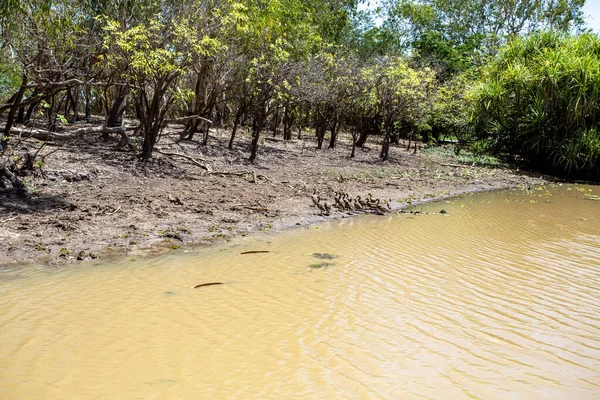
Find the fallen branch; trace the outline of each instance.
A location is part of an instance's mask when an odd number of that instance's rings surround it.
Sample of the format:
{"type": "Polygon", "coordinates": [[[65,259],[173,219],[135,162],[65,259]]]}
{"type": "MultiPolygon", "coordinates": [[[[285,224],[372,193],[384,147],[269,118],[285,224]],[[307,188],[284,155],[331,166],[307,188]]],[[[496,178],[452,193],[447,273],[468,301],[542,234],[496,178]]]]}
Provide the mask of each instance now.
{"type": "Polygon", "coordinates": [[[52,132],[48,130],[36,128],[11,128],[21,137],[32,137],[36,139],[45,141],[49,140],[60,141],[71,140],[79,138],[84,135],[98,133],[115,133],[121,135],[121,139],[117,147],[129,146],[131,148],[131,144],[126,132],[128,130],[134,130],[138,128],[137,124],[132,126],[116,127],[97,126],[95,127],[85,127],[74,130],[68,133],[62,133],[52,132]]]}
{"type": "Polygon", "coordinates": [[[9,218],[3,219],[5,220],[0,220],[0,224],[2,224],[18,218],[18,215],[14,215],[16,216],[13,216],[9,218]]]}
{"type": "Polygon", "coordinates": [[[120,211],[121,210],[121,206],[120,206],[112,212],[106,215],[113,215],[120,211]]]}
{"type": "MultiPolygon", "coordinates": [[[[207,171],[208,172],[212,172],[212,169],[209,164],[203,164],[195,159],[189,156],[177,153],[165,152],[159,149],[155,150],[160,154],[168,156],[172,156],[184,158],[207,171]]],[[[200,159],[200,161],[204,162],[208,162],[206,160],[202,159],[200,159]]]]}
{"type": "Polygon", "coordinates": [[[440,164],[441,166],[445,166],[459,168],[469,168],[473,166],[474,165],[469,165],[451,164],[440,164]]]}
{"type": "Polygon", "coordinates": [[[244,177],[247,175],[251,175],[252,177],[252,182],[256,184],[258,184],[258,179],[263,179],[269,182],[273,182],[271,179],[264,175],[260,174],[256,174],[256,172],[254,171],[240,171],[238,172],[212,172],[211,174],[215,175],[230,176],[239,176],[244,177]]]}

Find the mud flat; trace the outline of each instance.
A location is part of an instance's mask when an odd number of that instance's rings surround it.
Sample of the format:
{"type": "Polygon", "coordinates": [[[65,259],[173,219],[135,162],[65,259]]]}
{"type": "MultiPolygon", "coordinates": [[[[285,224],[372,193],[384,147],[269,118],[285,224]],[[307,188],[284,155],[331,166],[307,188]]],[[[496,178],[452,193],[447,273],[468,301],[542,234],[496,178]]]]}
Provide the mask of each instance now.
{"type": "Polygon", "coordinates": [[[398,210],[409,205],[473,191],[493,190],[518,185],[533,185],[544,182],[543,178],[501,166],[482,166],[460,162],[446,152],[407,152],[403,146],[392,147],[389,162],[378,161],[378,144],[373,142],[358,150],[355,159],[349,158],[350,145],[342,140],[336,149],[316,150],[312,137],[288,142],[267,138],[254,165],[247,162],[247,138],[242,137],[234,150],[227,150],[227,131],[214,131],[208,146],[201,146],[196,142],[177,142],[177,134],[164,136],[157,148],[164,154],[157,153],[152,163],[139,163],[133,153],[114,151],[115,144],[90,137],[87,141],[47,148],[51,153],[42,169],[26,179],[27,193],[8,192],[0,193],[0,265],[33,263],[56,264],[125,255],[136,256],[176,251],[182,246],[205,244],[255,232],[273,231],[308,225],[360,213],[334,211],[328,216],[322,216],[310,201],[313,190],[332,205],[335,191],[343,190],[352,196],[372,197],[390,201],[391,209],[398,210]],[[200,165],[209,165],[209,172],[200,165]]]}

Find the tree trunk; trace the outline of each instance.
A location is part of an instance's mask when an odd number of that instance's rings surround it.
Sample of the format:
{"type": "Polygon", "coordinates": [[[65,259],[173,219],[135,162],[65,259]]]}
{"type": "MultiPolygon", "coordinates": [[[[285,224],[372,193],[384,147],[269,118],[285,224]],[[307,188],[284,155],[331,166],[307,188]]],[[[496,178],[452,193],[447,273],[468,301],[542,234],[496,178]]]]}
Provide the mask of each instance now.
{"type": "Polygon", "coordinates": [[[326,118],[320,111],[318,106],[316,110],[315,123],[315,131],[317,142],[317,148],[322,150],[322,147],[327,127],[326,126],[326,118]]]}
{"type": "MultiPolygon", "coordinates": [[[[31,121],[31,117],[33,113],[36,108],[40,103],[41,99],[32,102],[29,106],[25,115],[24,119],[23,124],[28,125],[31,121]]],[[[37,90],[35,90],[33,96],[37,96],[38,95],[37,90]]]]}
{"type": "Polygon", "coordinates": [[[86,86],[85,91],[85,120],[88,121],[89,121],[91,112],[90,106],[91,96],[91,92],[90,88],[86,86]]]}
{"type": "Polygon", "coordinates": [[[389,155],[390,139],[391,139],[392,127],[391,121],[386,121],[385,126],[385,132],[380,155],[380,158],[384,161],[388,160],[389,155]]]}
{"type": "Polygon", "coordinates": [[[202,144],[203,146],[207,146],[208,144],[209,135],[210,131],[210,127],[203,121],[202,120],[200,126],[201,124],[200,132],[202,132],[203,136],[202,144]]]}
{"type": "Polygon", "coordinates": [[[277,136],[277,131],[279,124],[279,107],[277,107],[273,119],[272,136],[275,137],[277,136]]]}
{"type": "Polygon", "coordinates": [[[341,127],[341,120],[340,118],[336,118],[331,126],[331,133],[330,142],[328,148],[331,149],[335,148],[338,134],[341,127]]]}
{"type": "Polygon", "coordinates": [[[10,131],[14,122],[15,115],[18,110],[27,86],[28,81],[28,77],[25,73],[22,80],[22,84],[14,99],[14,101],[9,111],[4,131],[4,135],[0,138],[2,146],[2,148],[6,148],[8,144],[8,138],[10,135],[10,131]]]}
{"type": "Polygon", "coordinates": [[[254,114],[252,132],[252,139],[250,148],[251,154],[249,160],[253,163],[256,159],[260,136],[262,130],[266,124],[267,118],[269,113],[267,109],[267,103],[269,99],[267,98],[262,100],[261,104],[257,105],[255,109],[254,114]]]}
{"type": "Polygon", "coordinates": [[[361,129],[359,137],[356,143],[356,146],[360,148],[363,148],[366,143],[367,139],[369,134],[367,129],[363,126],[363,128],[361,129]]]}
{"type": "Polygon", "coordinates": [[[128,93],[128,89],[123,86],[119,86],[118,89],[117,96],[108,114],[107,121],[106,123],[107,127],[117,127],[122,125],[123,121],[123,114],[125,110],[126,104],[126,97],[128,93]]]}
{"type": "Polygon", "coordinates": [[[255,116],[253,122],[253,131],[251,145],[251,154],[249,159],[252,164],[255,160],[257,155],[258,146],[260,135],[260,130],[261,132],[259,121],[256,120],[260,117],[255,116]]]}
{"type": "Polygon", "coordinates": [[[75,122],[80,120],[79,113],[80,90],[78,86],[76,86],[74,91],[75,92],[71,94],[72,105],[73,115],[73,121],[76,121],[75,122]]]}
{"type": "Polygon", "coordinates": [[[316,128],[317,147],[318,149],[322,149],[323,142],[325,136],[326,128],[323,124],[319,124],[316,128]]]}
{"type": "Polygon", "coordinates": [[[150,160],[156,143],[164,123],[167,107],[163,105],[162,101],[175,75],[156,82],[154,88],[151,102],[148,102],[148,98],[145,90],[140,89],[135,101],[137,113],[140,115],[140,125],[144,135],[144,139],[140,156],[143,160],[150,160]]]}
{"type": "Polygon", "coordinates": [[[283,136],[284,134],[284,140],[291,140],[292,136],[292,126],[294,122],[295,118],[295,114],[290,108],[292,107],[286,106],[284,112],[283,125],[284,131],[283,136]]]}
{"type": "Polygon", "coordinates": [[[25,106],[24,106],[19,107],[19,108],[15,122],[19,124],[23,124],[24,122],[25,110],[25,106]]]}
{"type": "Polygon", "coordinates": [[[233,128],[231,134],[228,146],[229,149],[232,149],[236,134],[239,123],[244,111],[244,107],[240,105],[236,114],[236,115],[233,128]]]}
{"type": "Polygon", "coordinates": [[[153,151],[155,145],[157,140],[159,128],[153,124],[147,128],[144,132],[144,140],[142,146],[142,151],[140,157],[144,160],[148,160],[152,159],[153,151]]]}

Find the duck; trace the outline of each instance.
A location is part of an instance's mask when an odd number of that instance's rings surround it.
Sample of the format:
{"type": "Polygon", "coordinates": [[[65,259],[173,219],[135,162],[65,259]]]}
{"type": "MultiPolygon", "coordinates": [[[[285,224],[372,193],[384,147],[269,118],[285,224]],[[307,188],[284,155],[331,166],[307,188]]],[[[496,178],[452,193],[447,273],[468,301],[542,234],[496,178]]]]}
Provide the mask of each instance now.
{"type": "Polygon", "coordinates": [[[367,206],[372,207],[374,207],[376,202],[375,200],[379,201],[377,200],[379,199],[373,199],[372,194],[370,193],[368,193],[366,201],[367,206]]]}
{"type": "Polygon", "coordinates": [[[313,190],[313,194],[311,195],[311,199],[314,205],[318,207],[318,205],[320,198],[317,194],[316,189],[315,187],[313,190]]]}
{"type": "Polygon", "coordinates": [[[320,203],[321,200],[320,196],[317,196],[317,201],[315,205],[320,211],[322,215],[329,215],[331,210],[331,209],[327,202],[323,202],[323,204],[320,203]]]}
{"type": "Polygon", "coordinates": [[[379,215],[383,215],[388,212],[389,212],[389,209],[384,206],[380,205],[380,202],[378,198],[375,205],[375,207],[374,207],[379,215]]]}
{"type": "Polygon", "coordinates": [[[344,209],[344,205],[341,200],[341,196],[342,196],[341,192],[337,192],[336,190],[334,199],[335,203],[335,206],[340,209],[344,209]]]}
{"type": "Polygon", "coordinates": [[[362,207],[360,208],[364,208],[368,205],[367,204],[366,202],[362,200],[361,196],[357,196],[355,202],[357,203],[362,207]]]}
{"type": "Polygon", "coordinates": [[[363,209],[363,207],[361,203],[360,203],[358,198],[356,199],[354,199],[354,208],[358,211],[362,211],[363,209]]]}
{"type": "Polygon", "coordinates": [[[350,203],[348,194],[344,194],[344,196],[342,199],[344,204],[344,208],[350,211],[354,211],[354,206],[353,208],[351,201],[350,203]]]}

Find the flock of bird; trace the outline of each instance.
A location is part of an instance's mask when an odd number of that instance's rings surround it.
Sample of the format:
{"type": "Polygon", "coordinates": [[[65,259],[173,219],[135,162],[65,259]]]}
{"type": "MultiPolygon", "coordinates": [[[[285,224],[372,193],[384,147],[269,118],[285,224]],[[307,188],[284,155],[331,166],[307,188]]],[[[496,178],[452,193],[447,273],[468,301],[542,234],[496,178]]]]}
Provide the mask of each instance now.
{"type": "Polygon", "coordinates": [[[335,191],[334,201],[331,205],[317,194],[316,189],[313,189],[313,194],[311,195],[311,199],[315,207],[320,211],[321,215],[330,215],[333,207],[340,211],[359,212],[370,212],[382,215],[391,211],[390,206],[390,201],[388,200],[381,201],[380,199],[374,198],[370,192],[364,200],[359,196],[353,198],[343,191],[335,191]]]}

